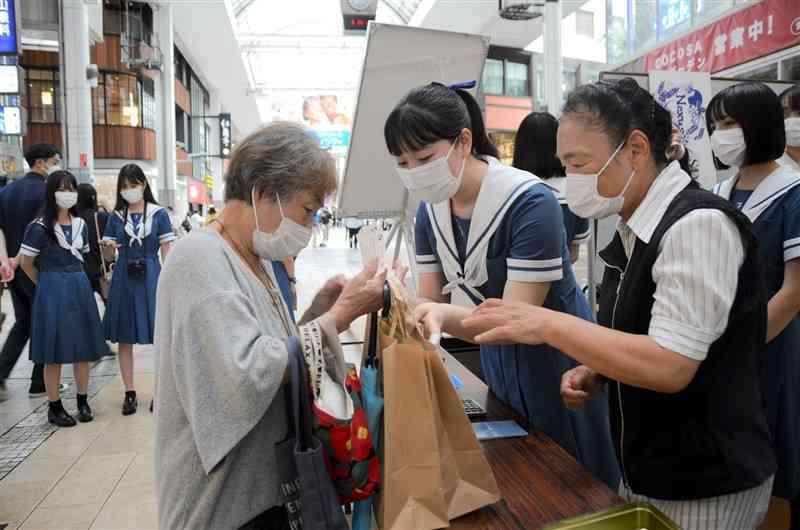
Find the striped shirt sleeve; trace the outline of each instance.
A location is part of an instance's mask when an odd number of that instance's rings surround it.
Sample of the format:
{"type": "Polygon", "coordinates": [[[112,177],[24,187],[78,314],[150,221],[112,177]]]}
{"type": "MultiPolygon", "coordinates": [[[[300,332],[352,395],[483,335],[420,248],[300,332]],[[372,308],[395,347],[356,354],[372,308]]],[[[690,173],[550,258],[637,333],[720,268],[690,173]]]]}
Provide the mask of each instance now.
{"type": "Polygon", "coordinates": [[[427,211],[423,203],[421,204],[416,215],[415,228],[415,239],[416,261],[417,272],[421,274],[442,272],[442,267],[436,252],[435,240],[432,236],[432,232],[427,211]]]}
{"type": "Polygon", "coordinates": [[[108,215],[104,234],[102,240],[107,241],[116,242],[122,239],[122,230],[123,228],[122,223],[115,211],[114,213],[108,215]]]}
{"type": "Polygon", "coordinates": [[[554,195],[544,186],[537,185],[532,187],[519,198],[506,215],[511,225],[511,248],[507,263],[507,280],[530,283],[540,283],[557,281],[563,278],[563,259],[564,237],[562,209],[554,195]]]}
{"type": "Polygon", "coordinates": [[[39,255],[46,242],[47,235],[43,226],[35,222],[29,225],[25,233],[19,252],[22,255],[34,258],[39,255]]]}
{"type": "Polygon", "coordinates": [[[729,315],[736,293],[739,270],[744,260],[744,248],[738,228],[725,214],[717,210],[703,209],[690,212],[671,227],[661,240],[660,251],[652,272],[656,287],[648,336],[661,346],[693,360],[704,361],[711,344],[721,336],[727,326],[729,315]]]}
{"type": "Polygon", "coordinates": [[[159,245],[172,242],[177,238],[173,230],[169,216],[165,209],[157,212],[154,220],[155,228],[159,241],[159,245]]]}
{"type": "Polygon", "coordinates": [[[791,192],[793,196],[784,209],[785,215],[784,214],[783,239],[783,257],[785,263],[800,258],[800,189],[796,188],[791,192]]]}
{"type": "Polygon", "coordinates": [[[575,234],[571,243],[574,244],[583,244],[588,242],[590,238],[591,233],[590,224],[589,220],[575,216],[575,234]]]}

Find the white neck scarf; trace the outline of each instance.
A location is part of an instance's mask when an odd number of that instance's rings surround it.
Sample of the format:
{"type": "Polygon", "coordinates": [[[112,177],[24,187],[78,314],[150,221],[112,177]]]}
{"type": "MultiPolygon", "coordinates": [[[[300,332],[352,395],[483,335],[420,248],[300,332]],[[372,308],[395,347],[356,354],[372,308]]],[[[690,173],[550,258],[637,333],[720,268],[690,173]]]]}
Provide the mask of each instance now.
{"type": "MultiPolygon", "coordinates": [[[[68,251],[81,262],[85,261],[82,252],[84,246],[83,233],[84,222],[82,218],[78,217],[71,217],[71,223],[72,239],[71,243],[68,242],[62,226],[56,221],[54,225],[54,231],[58,245],[63,249],[68,251]]],[[[37,221],[41,226],[45,226],[42,220],[37,221]]]]}
{"type": "Polygon", "coordinates": [[[464,289],[480,300],[485,299],[477,289],[488,281],[487,255],[490,239],[503,220],[507,211],[517,198],[533,185],[540,183],[541,179],[527,172],[503,165],[496,159],[489,157],[489,167],[481,187],[473,212],[466,246],[467,250],[465,265],[462,269],[458,256],[453,231],[451,209],[449,200],[434,205],[426,204],[429,217],[434,228],[438,256],[448,282],[442,290],[442,294],[449,294],[458,288],[464,289]]]}
{"type": "Polygon", "coordinates": [[[156,213],[164,209],[164,208],[158,205],[148,203],[145,208],[147,217],[143,217],[137,227],[134,224],[132,214],[128,213],[127,220],[125,218],[125,213],[121,211],[114,212],[124,222],[124,230],[130,239],[129,246],[133,246],[135,241],[139,246],[143,246],[144,240],[152,231],[153,220],[156,213]]]}

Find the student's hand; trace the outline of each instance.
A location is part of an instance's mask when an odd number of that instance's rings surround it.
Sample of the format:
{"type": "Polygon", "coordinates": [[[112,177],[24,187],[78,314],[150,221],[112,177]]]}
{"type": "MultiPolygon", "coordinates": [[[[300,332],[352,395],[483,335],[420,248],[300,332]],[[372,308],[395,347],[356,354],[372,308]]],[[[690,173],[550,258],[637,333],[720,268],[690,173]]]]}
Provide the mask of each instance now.
{"type": "Polygon", "coordinates": [[[414,310],[414,324],[422,328],[423,336],[430,342],[435,345],[439,345],[441,339],[444,322],[447,309],[447,304],[443,304],[431,302],[426,302],[416,306],[414,310]]]}
{"type": "Polygon", "coordinates": [[[561,386],[561,395],[565,404],[569,409],[578,410],[585,406],[586,402],[602,393],[605,381],[603,377],[585,366],[580,365],[564,373],[562,377],[561,386]]]}
{"type": "Polygon", "coordinates": [[[3,283],[7,283],[12,281],[14,277],[14,267],[9,259],[0,264],[0,279],[3,283]]]}
{"type": "Polygon", "coordinates": [[[406,278],[409,268],[404,265],[400,260],[395,260],[393,266],[393,270],[395,275],[404,287],[406,284],[406,278]]]}

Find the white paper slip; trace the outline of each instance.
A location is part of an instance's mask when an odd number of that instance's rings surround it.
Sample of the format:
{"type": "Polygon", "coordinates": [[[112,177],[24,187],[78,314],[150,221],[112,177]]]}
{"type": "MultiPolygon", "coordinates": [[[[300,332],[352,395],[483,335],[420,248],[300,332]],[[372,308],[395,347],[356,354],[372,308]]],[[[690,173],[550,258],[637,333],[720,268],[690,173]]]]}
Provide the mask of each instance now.
{"type": "Polygon", "coordinates": [[[362,263],[365,266],[371,262],[377,260],[379,273],[384,267],[385,257],[384,234],[379,223],[364,226],[359,232],[358,237],[359,246],[361,251],[362,263]]]}
{"type": "Polygon", "coordinates": [[[481,422],[472,423],[472,425],[478,440],[485,440],[502,438],[523,437],[528,435],[528,432],[523,429],[513,420],[505,421],[481,422]]]}

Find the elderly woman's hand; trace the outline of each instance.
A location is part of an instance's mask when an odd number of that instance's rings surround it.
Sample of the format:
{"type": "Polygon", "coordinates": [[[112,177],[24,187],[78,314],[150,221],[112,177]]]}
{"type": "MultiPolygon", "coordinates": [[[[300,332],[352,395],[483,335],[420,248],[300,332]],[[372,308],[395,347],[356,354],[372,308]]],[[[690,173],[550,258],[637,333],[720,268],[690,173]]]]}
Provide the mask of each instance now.
{"type": "Polygon", "coordinates": [[[386,277],[386,270],[377,275],[377,267],[375,263],[371,263],[362,272],[347,283],[330,311],[335,320],[337,329],[340,333],[346,330],[355,319],[362,315],[381,310],[383,302],[383,287],[386,277]]]}
{"type": "Polygon", "coordinates": [[[347,283],[347,279],[344,275],[340,274],[329,279],[315,296],[310,307],[310,311],[316,315],[321,315],[329,311],[338,299],[347,283]]]}

